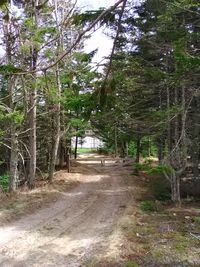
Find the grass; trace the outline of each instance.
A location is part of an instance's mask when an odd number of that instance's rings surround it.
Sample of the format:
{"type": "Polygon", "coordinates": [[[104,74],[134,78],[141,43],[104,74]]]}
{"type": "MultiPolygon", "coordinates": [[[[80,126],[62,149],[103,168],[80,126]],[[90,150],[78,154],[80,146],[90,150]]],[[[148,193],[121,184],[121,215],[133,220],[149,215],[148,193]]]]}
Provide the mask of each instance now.
{"type": "Polygon", "coordinates": [[[151,200],[147,201],[143,201],[140,206],[141,210],[145,212],[152,212],[157,211],[157,207],[155,201],[150,201],[151,200]]]}
{"type": "MultiPolygon", "coordinates": [[[[136,176],[133,178],[133,182],[137,188],[136,191],[137,196],[135,198],[128,212],[126,221],[122,227],[125,237],[125,251],[123,256],[125,264],[130,262],[130,266],[141,266],[164,266],[168,267],[175,266],[200,266],[200,241],[194,238],[193,239],[189,232],[195,232],[200,233],[200,207],[198,202],[194,203],[184,203],[179,207],[174,206],[169,200],[161,202],[155,199],[155,193],[152,189],[153,177],[151,176],[146,180],[136,176]]],[[[156,184],[156,192],[160,187],[160,183],[158,187],[156,184]]]]}
{"type": "Polygon", "coordinates": [[[79,154],[89,153],[93,153],[98,151],[96,149],[88,148],[78,148],[77,151],[79,154]]]}
{"type": "Polygon", "coordinates": [[[140,266],[136,263],[132,261],[131,262],[127,262],[125,265],[125,267],[138,267],[140,266]]]}

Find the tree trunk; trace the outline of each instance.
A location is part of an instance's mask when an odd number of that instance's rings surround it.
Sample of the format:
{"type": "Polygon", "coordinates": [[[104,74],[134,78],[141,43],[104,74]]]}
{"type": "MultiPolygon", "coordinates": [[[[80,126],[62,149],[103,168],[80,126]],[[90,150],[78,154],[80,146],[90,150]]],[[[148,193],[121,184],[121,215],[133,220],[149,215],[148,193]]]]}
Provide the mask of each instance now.
{"type": "Polygon", "coordinates": [[[200,139],[200,99],[198,95],[195,99],[193,106],[193,114],[194,112],[193,119],[193,125],[194,129],[193,131],[192,148],[191,155],[193,172],[193,176],[195,177],[199,177],[199,163],[200,139]]]}
{"type": "Polygon", "coordinates": [[[78,136],[76,135],[75,139],[75,143],[74,154],[74,158],[77,159],[77,155],[78,143],[78,136]]]}
{"type": "Polygon", "coordinates": [[[115,124],[115,131],[114,135],[115,141],[115,157],[119,156],[118,155],[118,141],[117,128],[115,124]]]}
{"type": "Polygon", "coordinates": [[[65,156],[66,166],[66,167],[68,171],[69,174],[71,170],[70,161],[70,152],[68,147],[67,152],[65,156]]]}
{"type": "MultiPolygon", "coordinates": [[[[35,184],[36,166],[37,155],[36,154],[36,141],[37,137],[36,134],[36,123],[37,103],[37,97],[36,78],[37,80],[36,74],[33,74],[32,77],[33,83],[33,87],[30,93],[30,101],[29,118],[30,130],[29,141],[30,149],[29,147],[30,157],[29,171],[28,180],[28,186],[30,189],[34,188],[35,184]]],[[[34,70],[36,69],[38,54],[37,48],[32,43],[32,53],[31,58],[32,56],[31,65],[31,69],[34,70]]],[[[38,0],[36,1],[32,1],[32,5],[33,11],[32,16],[36,26],[37,28],[37,10],[38,0]]]]}
{"type": "MultiPolygon", "coordinates": [[[[16,129],[15,122],[12,120],[10,124],[10,150],[9,171],[10,176],[9,185],[9,192],[12,192],[16,190],[16,185],[18,178],[18,142],[17,133],[16,129]]],[[[11,15],[8,10],[6,18],[7,18],[4,22],[3,20],[4,26],[4,31],[6,43],[5,42],[6,50],[6,63],[8,64],[12,64],[12,51],[13,45],[11,41],[12,39],[12,35],[10,27],[10,22],[11,24],[10,17],[11,15]]],[[[17,77],[14,77],[10,75],[8,78],[8,84],[9,100],[9,104],[10,112],[14,112],[15,106],[15,89],[17,81],[17,77]]],[[[10,8],[12,8],[12,3],[10,3],[10,8]]]]}
{"type": "Polygon", "coordinates": [[[53,130],[52,135],[53,133],[52,140],[52,146],[50,162],[49,169],[49,182],[52,183],[57,159],[58,150],[60,139],[60,109],[61,111],[60,102],[61,89],[60,78],[59,67],[57,63],[56,69],[56,73],[57,89],[57,98],[58,104],[55,105],[56,108],[55,113],[54,115],[53,113],[53,130]]]}
{"type": "Polygon", "coordinates": [[[59,164],[60,168],[64,168],[66,154],[65,151],[66,151],[65,146],[65,142],[64,138],[62,138],[60,139],[60,143],[59,158],[59,164]]]}
{"type": "MultiPolygon", "coordinates": [[[[61,137],[61,105],[60,101],[61,95],[61,91],[60,72],[60,68],[59,70],[60,65],[58,62],[56,65],[56,76],[57,96],[57,104],[54,105],[56,109],[53,118],[54,122],[53,123],[54,125],[52,135],[53,133],[52,139],[53,143],[52,144],[52,148],[50,161],[49,172],[49,180],[51,184],[52,182],[56,164],[58,151],[60,139],[61,137]]],[[[57,28],[59,36],[57,43],[57,56],[58,58],[60,54],[63,50],[63,33],[62,31],[63,29],[60,23],[60,16],[58,2],[57,0],[54,1],[55,9],[55,17],[57,28]]]]}
{"type": "MultiPolygon", "coordinates": [[[[170,114],[168,111],[168,122],[167,133],[167,137],[168,143],[167,141],[168,152],[170,153],[172,150],[173,145],[172,144],[172,138],[171,127],[170,114]]],[[[170,103],[170,91],[168,87],[167,85],[167,108],[169,112],[171,106],[170,103]]]]}
{"type": "Polygon", "coordinates": [[[36,166],[36,110],[37,96],[37,92],[36,88],[34,88],[31,93],[30,96],[30,111],[29,118],[30,128],[29,143],[30,147],[29,151],[30,153],[30,157],[28,181],[28,185],[30,189],[34,188],[35,184],[36,166]]]}
{"type": "MultiPolygon", "coordinates": [[[[18,141],[17,133],[16,129],[15,122],[12,121],[10,127],[10,139],[11,137],[10,145],[11,149],[10,158],[10,175],[9,192],[12,192],[16,190],[18,177],[18,158],[19,160],[18,141]]],[[[15,88],[17,79],[14,76],[12,80],[10,76],[9,85],[10,103],[10,107],[13,113],[14,110],[15,94],[15,88]]]]}
{"type": "Polygon", "coordinates": [[[9,192],[12,192],[16,190],[18,177],[18,141],[16,135],[16,130],[14,126],[11,126],[11,147],[10,164],[10,177],[9,188],[9,192]]]}
{"type": "Polygon", "coordinates": [[[176,203],[180,203],[181,198],[180,197],[180,179],[179,175],[177,175],[175,171],[174,171],[171,176],[171,197],[172,201],[176,203]]]}

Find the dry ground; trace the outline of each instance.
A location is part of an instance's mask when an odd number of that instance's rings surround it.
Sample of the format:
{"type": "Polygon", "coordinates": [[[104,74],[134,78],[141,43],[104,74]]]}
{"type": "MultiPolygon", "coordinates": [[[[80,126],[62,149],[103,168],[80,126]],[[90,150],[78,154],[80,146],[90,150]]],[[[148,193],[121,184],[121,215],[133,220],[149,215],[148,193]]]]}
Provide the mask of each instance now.
{"type": "MultiPolygon", "coordinates": [[[[127,171],[122,169],[119,163],[117,166],[111,159],[106,159],[106,166],[102,168],[99,157],[95,157],[88,159],[79,159],[82,165],[77,167],[75,173],[68,174],[63,171],[57,174],[61,182],[60,176],[62,175],[63,184],[70,184],[69,179],[71,180],[73,187],[75,182],[77,186],[68,191],[59,192],[60,187],[56,188],[50,187],[50,194],[46,185],[42,190],[38,189],[26,194],[25,200],[33,194],[33,198],[28,202],[37,203],[37,193],[40,204],[42,198],[46,199],[47,206],[17,220],[0,228],[0,266],[58,266],[67,266],[72,267],[79,266],[83,266],[92,260],[94,256],[98,259],[107,257],[114,259],[120,255],[118,250],[121,240],[121,235],[117,228],[118,219],[121,215],[130,197],[129,187],[126,183],[126,179],[127,171]],[[53,199],[54,203],[48,203],[53,199]]],[[[23,191],[18,197],[17,201],[18,205],[23,198],[23,191]]],[[[27,211],[27,207],[34,206],[28,204],[24,209],[21,205],[22,214],[27,211]]],[[[13,204],[15,209],[17,204],[13,204]]],[[[5,209],[1,214],[5,214],[5,209]]]]}
{"type": "Polygon", "coordinates": [[[112,158],[106,158],[105,166],[101,166],[101,157],[90,155],[79,159],[76,166],[70,175],[64,171],[57,172],[54,185],[45,185],[30,192],[23,191],[13,196],[7,201],[1,202],[0,221],[5,224],[0,229],[0,267],[23,267],[27,266],[42,267],[51,266],[76,267],[80,266],[87,267],[160,267],[164,266],[173,267],[181,267],[200,266],[200,241],[190,235],[190,232],[200,232],[200,206],[191,204],[175,207],[169,204],[166,205],[156,202],[156,212],[145,212],[141,210],[141,202],[149,197],[148,180],[141,176],[133,176],[132,171],[132,166],[123,166],[123,163],[116,163],[112,158]]]}

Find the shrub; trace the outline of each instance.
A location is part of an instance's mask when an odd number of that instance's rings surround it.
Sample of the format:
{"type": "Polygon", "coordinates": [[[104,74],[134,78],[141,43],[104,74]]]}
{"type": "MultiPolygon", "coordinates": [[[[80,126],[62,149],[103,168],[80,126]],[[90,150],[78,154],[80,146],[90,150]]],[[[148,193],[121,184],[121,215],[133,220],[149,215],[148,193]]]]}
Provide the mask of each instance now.
{"type": "Polygon", "coordinates": [[[200,216],[196,216],[194,219],[197,224],[200,225],[200,216]]]}
{"type": "Polygon", "coordinates": [[[149,167],[148,174],[152,175],[159,174],[163,174],[164,172],[169,173],[171,173],[171,168],[169,166],[163,165],[158,165],[158,166],[150,168],[149,167]]]}
{"type": "Polygon", "coordinates": [[[145,163],[143,164],[139,163],[135,163],[134,165],[134,169],[137,171],[148,171],[150,167],[150,165],[145,163]]]}
{"type": "Polygon", "coordinates": [[[170,200],[171,198],[171,196],[170,187],[165,179],[159,178],[154,180],[151,183],[150,187],[153,194],[156,199],[162,201],[170,200]]]}
{"type": "Polygon", "coordinates": [[[157,211],[157,206],[155,202],[156,201],[152,201],[148,200],[150,201],[143,201],[140,206],[141,210],[145,212],[152,212],[157,211]]]}
{"type": "Polygon", "coordinates": [[[128,148],[128,152],[129,156],[135,156],[136,154],[136,147],[135,142],[131,141],[129,144],[128,148]]]}
{"type": "Polygon", "coordinates": [[[9,187],[9,181],[10,179],[9,174],[6,173],[0,176],[0,186],[2,187],[3,191],[8,191],[9,187]]]}

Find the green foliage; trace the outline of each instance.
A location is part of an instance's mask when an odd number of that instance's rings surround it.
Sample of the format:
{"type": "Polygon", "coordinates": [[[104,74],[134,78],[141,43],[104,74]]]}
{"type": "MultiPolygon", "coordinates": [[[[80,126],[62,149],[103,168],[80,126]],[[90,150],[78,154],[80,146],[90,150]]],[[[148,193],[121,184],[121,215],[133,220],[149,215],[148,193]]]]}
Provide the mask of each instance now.
{"type": "Polygon", "coordinates": [[[4,191],[8,191],[9,187],[9,181],[10,179],[9,174],[6,173],[0,176],[0,185],[4,191]]]}
{"type": "Polygon", "coordinates": [[[200,216],[195,216],[194,219],[196,223],[200,226],[200,216]]]}
{"type": "Polygon", "coordinates": [[[8,0],[0,0],[0,7],[8,3],[8,0]]]}
{"type": "MultiPolygon", "coordinates": [[[[89,53],[85,53],[75,52],[74,55],[73,55],[77,62],[84,63],[84,62],[87,63],[91,62],[92,58],[94,57],[97,52],[97,49],[94,50],[89,53]]],[[[89,76],[89,73],[88,74],[89,76]]]]}
{"type": "Polygon", "coordinates": [[[56,31],[54,27],[45,27],[37,29],[37,31],[35,31],[35,33],[33,37],[33,41],[40,43],[42,43],[44,40],[45,35],[48,34],[54,34],[56,31]]]}
{"type": "Polygon", "coordinates": [[[2,64],[4,65],[0,65],[0,73],[7,74],[20,72],[22,70],[18,68],[11,64],[2,64]]]}
{"type": "Polygon", "coordinates": [[[78,148],[77,151],[79,154],[91,153],[95,153],[97,151],[95,149],[87,148],[78,148]]]}
{"type": "Polygon", "coordinates": [[[171,199],[171,196],[170,187],[167,183],[165,179],[161,178],[157,179],[153,179],[153,181],[151,181],[150,187],[153,194],[156,199],[162,201],[166,201],[171,199]]]}
{"type": "Polygon", "coordinates": [[[134,141],[131,141],[129,144],[128,148],[128,152],[130,156],[135,156],[136,154],[136,145],[134,141]]]}
{"type": "Polygon", "coordinates": [[[24,20],[24,26],[27,30],[32,31],[36,30],[36,25],[34,19],[31,17],[27,18],[24,20]]]}
{"type": "Polygon", "coordinates": [[[137,171],[147,171],[149,168],[149,166],[145,164],[139,163],[135,163],[134,165],[134,169],[137,171]]]}
{"type": "MultiPolygon", "coordinates": [[[[24,115],[21,111],[17,110],[13,112],[10,112],[6,113],[5,107],[0,105],[0,121],[5,122],[11,122],[17,125],[19,125],[23,122],[24,116],[24,115]]],[[[0,135],[1,137],[1,132],[0,135]]]]}
{"type": "Polygon", "coordinates": [[[75,13],[73,17],[73,23],[75,26],[84,25],[90,22],[93,22],[104,10],[105,9],[101,9],[97,10],[87,11],[83,13],[75,13]]]}
{"type": "Polygon", "coordinates": [[[110,155],[114,154],[114,148],[113,147],[109,147],[105,145],[106,146],[100,147],[98,148],[97,152],[102,155],[110,155]]]}
{"type": "Polygon", "coordinates": [[[155,202],[156,201],[152,201],[148,200],[149,201],[143,201],[140,206],[141,210],[145,212],[153,212],[157,211],[157,206],[155,202]]]}
{"type": "Polygon", "coordinates": [[[134,169],[137,171],[144,171],[148,172],[150,171],[152,167],[151,168],[152,160],[148,159],[147,159],[143,162],[145,163],[135,163],[134,165],[134,169]]]}
{"type": "Polygon", "coordinates": [[[162,174],[165,172],[169,174],[172,172],[172,168],[170,166],[164,165],[159,165],[155,167],[153,167],[148,169],[148,173],[149,175],[162,174]]]}
{"type": "Polygon", "coordinates": [[[22,44],[20,47],[20,52],[25,56],[29,56],[30,54],[30,45],[29,45],[25,43],[26,44],[22,44]]]}
{"type": "Polygon", "coordinates": [[[177,65],[178,69],[176,70],[180,73],[182,73],[186,71],[190,71],[193,69],[199,69],[200,67],[200,57],[198,56],[194,56],[190,55],[188,51],[187,52],[186,41],[185,39],[179,39],[175,44],[175,53],[174,51],[175,60],[176,60],[178,64],[177,65]]]}
{"type": "Polygon", "coordinates": [[[17,125],[20,125],[22,122],[24,118],[24,113],[23,115],[20,111],[16,111],[11,113],[6,114],[5,119],[6,120],[12,121],[13,122],[17,125]]]}

